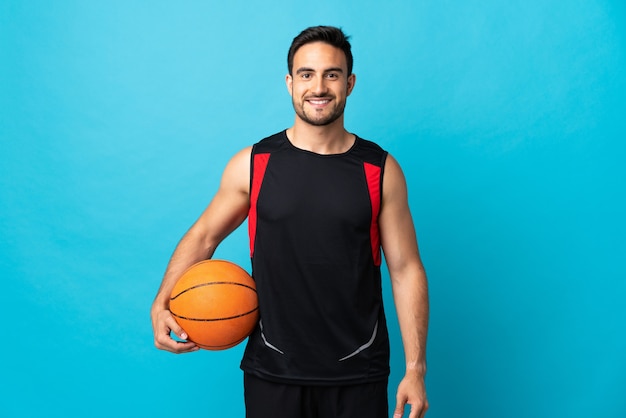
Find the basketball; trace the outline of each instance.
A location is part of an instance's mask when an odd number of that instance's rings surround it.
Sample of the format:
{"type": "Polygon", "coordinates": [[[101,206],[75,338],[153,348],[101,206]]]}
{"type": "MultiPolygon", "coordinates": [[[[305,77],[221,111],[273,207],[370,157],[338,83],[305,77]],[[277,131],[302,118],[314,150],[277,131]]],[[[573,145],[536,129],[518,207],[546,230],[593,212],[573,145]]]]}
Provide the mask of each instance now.
{"type": "Polygon", "coordinates": [[[254,280],[244,269],[233,263],[221,260],[206,260],[193,265],[184,272],[172,290],[170,301],[170,311],[177,322],[187,334],[189,340],[194,342],[201,348],[209,350],[221,350],[233,347],[247,338],[258,323],[258,301],[254,280]]]}

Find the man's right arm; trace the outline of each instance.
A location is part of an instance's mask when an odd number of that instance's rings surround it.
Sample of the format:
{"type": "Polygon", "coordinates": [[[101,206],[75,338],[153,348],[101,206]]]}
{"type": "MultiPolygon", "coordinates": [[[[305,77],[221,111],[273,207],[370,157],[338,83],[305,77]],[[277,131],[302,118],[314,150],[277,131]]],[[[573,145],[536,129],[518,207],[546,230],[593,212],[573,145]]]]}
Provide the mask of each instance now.
{"type": "Polygon", "coordinates": [[[169,300],[172,289],[185,270],[197,262],[211,258],[219,243],[240,225],[246,218],[249,207],[249,187],[251,146],[236,154],[227,165],[224,171],[218,191],[206,209],[183,237],[177,246],[169,262],[160,287],[152,306],[151,313],[155,346],[160,349],[178,353],[195,351],[199,348],[193,342],[181,342],[174,340],[171,336],[171,331],[184,341],[187,337],[175,321],[169,310],[169,300]]]}

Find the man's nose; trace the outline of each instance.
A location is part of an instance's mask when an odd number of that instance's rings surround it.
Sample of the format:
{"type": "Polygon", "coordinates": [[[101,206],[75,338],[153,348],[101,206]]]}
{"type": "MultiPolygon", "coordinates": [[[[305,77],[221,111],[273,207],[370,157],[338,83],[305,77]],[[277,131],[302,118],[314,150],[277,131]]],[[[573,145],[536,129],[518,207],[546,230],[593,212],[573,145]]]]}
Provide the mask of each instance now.
{"type": "Polygon", "coordinates": [[[324,95],[327,91],[326,80],[322,77],[317,77],[314,82],[313,88],[312,91],[313,93],[319,96],[324,95]]]}

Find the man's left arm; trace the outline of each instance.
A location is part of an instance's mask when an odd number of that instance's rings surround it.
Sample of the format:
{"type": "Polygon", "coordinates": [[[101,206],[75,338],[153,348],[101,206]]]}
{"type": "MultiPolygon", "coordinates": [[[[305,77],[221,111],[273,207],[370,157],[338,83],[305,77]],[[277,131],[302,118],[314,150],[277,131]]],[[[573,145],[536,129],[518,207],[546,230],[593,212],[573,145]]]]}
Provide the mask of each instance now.
{"type": "Polygon", "coordinates": [[[389,154],[385,166],[383,185],[383,198],[379,222],[381,241],[392,284],[392,290],[401,331],[406,363],[406,373],[398,387],[394,414],[394,418],[402,417],[405,405],[411,404],[410,418],[423,418],[428,408],[425,385],[426,363],[426,346],[429,311],[427,278],[420,257],[413,223],[408,204],[406,181],[398,163],[389,154]]]}

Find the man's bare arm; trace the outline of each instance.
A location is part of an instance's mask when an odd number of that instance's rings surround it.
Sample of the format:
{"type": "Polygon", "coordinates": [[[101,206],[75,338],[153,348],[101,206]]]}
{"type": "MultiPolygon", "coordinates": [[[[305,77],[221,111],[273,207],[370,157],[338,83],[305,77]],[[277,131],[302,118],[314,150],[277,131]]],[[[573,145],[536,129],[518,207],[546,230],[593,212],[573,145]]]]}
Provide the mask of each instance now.
{"type": "Polygon", "coordinates": [[[246,148],[235,155],[226,166],[217,192],[207,208],[182,238],[175,250],[169,262],[160,287],[152,306],[151,313],[155,344],[157,348],[177,353],[189,352],[197,350],[197,346],[190,342],[180,342],[171,338],[170,331],[174,333],[184,341],[187,337],[176,323],[169,310],[169,297],[175,284],[185,270],[192,265],[200,261],[211,258],[220,242],[239,226],[246,218],[249,206],[249,194],[250,160],[251,148],[246,148]]]}
{"type": "Polygon", "coordinates": [[[406,363],[405,376],[398,387],[396,405],[394,416],[401,417],[406,403],[411,404],[411,418],[423,417],[428,407],[424,380],[426,371],[426,345],[429,311],[428,295],[426,274],[420,258],[414,226],[408,204],[406,182],[400,167],[392,156],[387,157],[383,187],[383,201],[379,222],[381,234],[381,240],[392,283],[392,289],[402,337],[406,363]]]}

